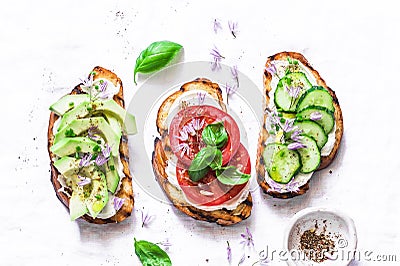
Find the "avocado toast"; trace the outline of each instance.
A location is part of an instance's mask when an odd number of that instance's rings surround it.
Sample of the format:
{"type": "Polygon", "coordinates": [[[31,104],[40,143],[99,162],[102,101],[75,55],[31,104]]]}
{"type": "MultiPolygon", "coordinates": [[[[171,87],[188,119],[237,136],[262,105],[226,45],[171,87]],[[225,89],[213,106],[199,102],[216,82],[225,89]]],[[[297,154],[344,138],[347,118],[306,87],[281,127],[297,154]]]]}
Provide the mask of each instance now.
{"type": "Polygon", "coordinates": [[[74,88],[69,95],[65,95],[50,107],[51,111],[48,130],[48,150],[50,158],[51,172],[51,180],[58,199],[69,209],[71,220],[81,218],[92,223],[100,224],[121,222],[131,215],[134,203],[132,184],[132,178],[129,167],[128,134],[134,134],[136,130],[135,118],[124,110],[124,102],[122,81],[112,72],[97,65],[90,73],[88,78],[74,88]]]}
{"type": "Polygon", "coordinates": [[[309,181],[315,171],[325,168],[332,162],[336,155],[340,145],[343,133],[343,119],[340,105],[335,93],[325,82],[303,55],[293,52],[282,52],[268,57],[265,67],[264,75],[265,105],[264,123],[260,133],[256,164],[257,180],[264,192],[278,198],[288,198],[303,194],[309,189],[309,181]]]}

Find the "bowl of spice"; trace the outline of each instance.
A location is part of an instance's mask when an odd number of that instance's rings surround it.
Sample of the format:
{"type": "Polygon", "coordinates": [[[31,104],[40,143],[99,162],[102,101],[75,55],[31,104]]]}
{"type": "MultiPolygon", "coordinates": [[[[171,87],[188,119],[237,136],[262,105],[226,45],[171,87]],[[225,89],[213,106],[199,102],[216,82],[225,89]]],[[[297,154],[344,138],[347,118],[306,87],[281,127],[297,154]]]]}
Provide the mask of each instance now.
{"type": "Polygon", "coordinates": [[[357,240],[356,228],[352,219],[347,215],[337,210],[326,208],[314,207],[302,210],[293,216],[289,223],[285,232],[284,241],[284,246],[288,265],[321,265],[325,266],[332,265],[348,265],[354,258],[356,254],[357,240]]]}

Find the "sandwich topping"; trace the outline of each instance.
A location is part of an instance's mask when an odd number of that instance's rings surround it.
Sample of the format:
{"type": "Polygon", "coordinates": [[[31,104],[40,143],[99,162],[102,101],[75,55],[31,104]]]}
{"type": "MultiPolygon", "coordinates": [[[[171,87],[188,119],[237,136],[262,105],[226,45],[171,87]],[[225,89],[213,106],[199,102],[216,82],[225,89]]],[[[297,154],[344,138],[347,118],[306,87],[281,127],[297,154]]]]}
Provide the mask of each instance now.
{"type": "Polygon", "coordinates": [[[69,206],[71,221],[87,214],[94,218],[110,218],[123,206],[124,199],[118,197],[117,194],[121,184],[121,178],[124,177],[123,168],[119,153],[120,140],[123,134],[134,134],[136,130],[135,117],[128,113],[111,98],[120,90],[112,82],[102,78],[96,78],[96,73],[91,73],[88,79],[81,84],[81,90],[87,93],[64,96],[50,107],[50,110],[56,113],[59,117],[54,125],[53,131],[54,139],[50,151],[54,154],[53,163],[60,174],[58,180],[62,186],[62,192],[70,197],[69,206]]]}
{"type": "Polygon", "coordinates": [[[321,156],[326,156],[330,154],[334,146],[336,125],[334,115],[335,109],[333,103],[333,99],[328,90],[318,84],[312,73],[300,62],[288,57],[287,60],[277,60],[270,63],[266,70],[272,77],[270,85],[272,89],[269,93],[270,101],[265,111],[268,113],[265,123],[269,136],[265,142],[266,146],[263,155],[266,172],[265,179],[271,190],[281,193],[297,192],[302,185],[306,184],[320,164],[321,156]]]}
{"type": "Polygon", "coordinates": [[[250,157],[246,149],[240,142],[240,130],[234,119],[228,114],[215,106],[203,104],[204,100],[200,104],[182,107],[173,117],[169,126],[169,140],[171,149],[174,155],[174,163],[170,158],[167,170],[168,180],[180,190],[190,204],[200,209],[208,211],[224,208],[229,209],[235,209],[248,195],[249,191],[248,186],[251,170],[250,157]]]}

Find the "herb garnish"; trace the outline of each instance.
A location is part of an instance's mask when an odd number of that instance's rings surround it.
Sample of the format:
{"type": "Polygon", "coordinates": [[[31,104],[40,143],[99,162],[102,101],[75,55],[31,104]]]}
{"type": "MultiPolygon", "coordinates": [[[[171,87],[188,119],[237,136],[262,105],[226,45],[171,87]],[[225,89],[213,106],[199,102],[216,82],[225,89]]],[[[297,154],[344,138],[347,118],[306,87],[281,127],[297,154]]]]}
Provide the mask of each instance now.
{"type": "Polygon", "coordinates": [[[172,263],[167,253],[163,250],[156,244],[143,240],[141,240],[137,241],[135,238],[134,241],[135,252],[141,262],[143,266],[155,266],[153,265],[162,266],[170,266],[173,264],[172,263]]]}
{"type": "Polygon", "coordinates": [[[134,70],[134,83],[137,84],[136,79],[136,73],[151,73],[159,70],[167,65],[172,59],[176,57],[178,53],[182,50],[183,46],[179,44],[169,41],[158,41],[151,44],[144,50],[140,54],[136,60],[136,64],[134,70]]]}
{"type": "Polygon", "coordinates": [[[238,31],[237,27],[238,29],[238,24],[237,22],[229,21],[228,22],[228,26],[230,31],[234,38],[238,37],[237,36],[238,31]]]}
{"type": "Polygon", "coordinates": [[[213,24],[213,29],[215,33],[216,35],[220,29],[221,30],[222,30],[222,26],[219,20],[218,19],[214,19],[213,24]]]}
{"type": "Polygon", "coordinates": [[[211,67],[212,71],[220,70],[222,68],[221,65],[221,60],[225,58],[219,51],[217,47],[215,45],[214,47],[211,51],[210,54],[212,57],[211,67]]]}

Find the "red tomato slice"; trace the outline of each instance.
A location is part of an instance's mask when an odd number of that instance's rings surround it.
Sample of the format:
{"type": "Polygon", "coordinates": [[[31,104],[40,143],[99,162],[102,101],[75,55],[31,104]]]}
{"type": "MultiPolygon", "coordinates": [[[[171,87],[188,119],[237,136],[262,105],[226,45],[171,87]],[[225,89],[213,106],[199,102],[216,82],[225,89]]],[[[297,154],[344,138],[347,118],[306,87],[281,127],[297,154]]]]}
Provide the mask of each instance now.
{"type": "MultiPolygon", "coordinates": [[[[240,185],[235,185],[233,186],[220,183],[216,177],[214,171],[209,171],[207,175],[197,183],[190,180],[187,170],[177,167],[176,170],[177,179],[179,184],[189,201],[196,204],[206,206],[215,206],[220,205],[238,195],[246,185],[247,183],[240,185]]],[[[232,158],[228,165],[236,166],[240,171],[247,174],[251,174],[251,167],[249,154],[244,146],[240,143],[239,149],[232,158]]]]}
{"type": "Polygon", "coordinates": [[[205,145],[201,138],[202,130],[209,124],[210,124],[222,121],[228,134],[228,141],[221,151],[222,151],[223,165],[226,165],[237,151],[240,143],[240,132],[238,126],[234,120],[230,115],[215,107],[206,105],[202,105],[198,106],[190,106],[183,109],[177,113],[171,122],[169,130],[169,139],[172,150],[178,159],[179,165],[189,166],[191,162],[200,149],[205,146],[205,145]],[[191,131],[191,128],[196,121],[198,122],[195,132],[195,134],[185,134],[188,130],[191,131]]]}

